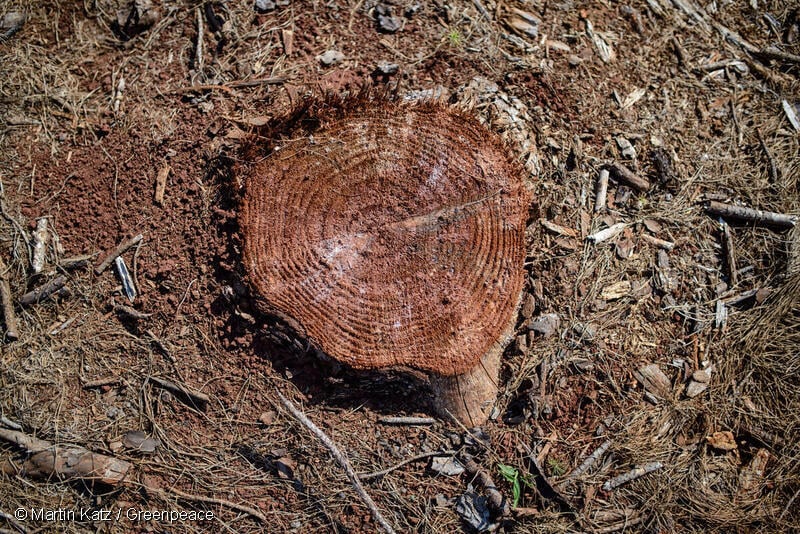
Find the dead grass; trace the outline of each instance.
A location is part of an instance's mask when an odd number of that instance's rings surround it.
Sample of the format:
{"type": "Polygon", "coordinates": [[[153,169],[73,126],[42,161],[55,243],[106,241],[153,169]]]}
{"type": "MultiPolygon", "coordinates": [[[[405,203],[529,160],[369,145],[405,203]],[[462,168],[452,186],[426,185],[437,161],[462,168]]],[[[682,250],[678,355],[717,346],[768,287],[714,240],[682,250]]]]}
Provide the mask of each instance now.
{"type": "MultiPolygon", "coordinates": [[[[449,95],[479,75],[497,83],[522,118],[522,126],[507,123],[493,96],[457,94],[517,147],[532,143],[521,157],[535,176],[528,289],[536,298],[535,313],[559,313],[562,327],[552,338],[536,337],[525,351],[508,351],[497,420],[486,427],[492,443],[477,457],[507,496],[512,488],[496,474],[499,462],[533,474],[527,451],[550,446],[543,465],[574,469],[606,439],[614,441],[608,453],[574,483],[561,488],[575,508],[568,512],[530,487],[523,490],[520,504],[539,512],[500,527],[518,532],[618,531],[669,532],[792,531],[800,529],[800,274],[799,231],[781,233],[740,224],[732,229],[739,267],[754,267],[730,288],[717,223],[703,212],[701,202],[708,194],[761,209],[800,214],[800,139],[781,110],[781,100],[798,101],[797,66],[766,66],[774,75],[692,72],[692,67],[746,55],[675,8],[653,13],[645,2],[630,2],[643,16],[645,35],[639,36],[616,6],[589,5],[584,13],[618,53],[614,63],[601,63],[578,12],[548,6],[539,34],[568,44],[584,60],[573,69],[563,53],[534,41],[516,45],[494,2],[482,2],[496,20],[485,22],[471,2],[455,2],[449,11],[424,11],[419,25],[393,36],[376,35],[369,14],[376,2],[351,2],[335,8],[308,1],[257,19],[249,2],[212,5],[228,21],[221,53],[211,53],[216,39],[209,31],[204,71],[195,70],[195,5],[166,1],[157,26],[123,44],[109,30],[119,1],[97,2],[3,2],[0,11],[23,8],[29,15],[24,31],[0,46],[0,202],[0,249],[15,296],[41,283],[29,273],[30,214],[52,209],[55,229],[65,236],[76,234],[54,205],[75,201],[65,184],[68,151],[96,150],[107,168],[92,181],[128,180],[138,144],[159,164],[168,150],[192,153],[192,164],[176,162],[170,192],[195,184],[201,198],[195,216],[209,246],[219,246],[214,208],[225,205],[227,188],[208,171],[231,146],[211,132],[276,115],[307,89],[337,88],[368,76],[378,58],[402,64],[398,92],[444,85],[449,95]],[[612,210],[593,215],[594,184],[600,167],[621,157],[616,136],[634,141],[639,174],[657,182],[649,151],[660,146],[670,155],[678,187],[625,198],[612,182],[612,210]],[[656,249],[639,239],[645,219],[660,223],[659,237],[676,243],[669,257],[675,303],[664,306],[663,291],[603,301],[602,289],[621,280],[656,282],[656,249]],[[612,221],[630,222],[635,253],[619,260],[612,243],[589,247],[581,239],[612,221]],[[671,396],[653,405],[632,373],[651,361],[658,364],[674,385],[671,396]],[[732,307],[724,330],[713,325],[716,300],[766,286],[774,290],[766,302],[732,307]],[[286,85],[192,93],[177,99],[169,92],[195,83],[217,84],[282,76],[286,85]],[[705,362],[714,365],[710,390],[693,399],[685,398],[686,374],[705,362]],[[608,493],[599,489],[607,479],[654,460],[664,467],[608,493]],[[314,57],[328,48],[342,49],[348,58],[341,69],[321,69],[314,57]],[[742,480],[761,449],[770,452],[767,468],[750,489],[742,480]],[[728,429],[736,437],[736,451],[714,450],[705,437],[728,429]],[[565,238],[542,229],[540,217],[576,231],[578,238],[565,238]],[[123,75],[127,83],[121,114],[112,114],[113,91],[123,75]],[[624,110],[611,96],[615,90],[623,99],[639,87],[646,95],[624,110]],[[284,30],[294,30],[295,54],[283,55],[284,30]],[[115,150],[106,130],[136,137],[115,150]],[[689,65],[677,62],[672,38],[680,41],[689,65]],[[576,330],[589,323],[596,331],[591,339],[576,330]],[[456,46],[446,35],[455,28],[463,40],[456,46]],[[521,422],[503,423],[505,416],[522,412],[521,422]]],[[[275,401],[275,387],[287,393],[344,449],[358,472],[380,471],[420,452],[465,448],[463,430],[446,426],[392,429],[376,422],[383,410],[421,405],[416,391],[371,398],[363,393],[365,379],[307,357],[288,361],[282,349],[257,350],[236,339],[258,340],[233,280],[218,276],[222,254],[191,251],[192,265],[163,281],[145,272],[164,250],[148,235],[138,260],[144,292],[176,294],[175,301],[149,299],[155,318],[145,325],[123,323],[110,310],[117,280],[80,271],[69,273],[70,298],[19,311],[22,337],[0,351],[0,414],[39,438],[82,446],[135,463],[136,474],[122,490],[0,473],[0,513],[9,514],[17,508],[80,508],[211,509],[220,520],[206,524],[181,524],[182,532],[261,532],[265,527],[240,509],[210,499],[251,507],[268,516],[270,530],[314,532],[374,531],[374,526],[339,467],[275,401]],[[195,411],[147,381],[154,375],[208,391],[213,402],[206,413],[195,411]],[[154,455],[118,447],[129,430],[144,430],[163,444],[154,455]],[[85,381],[118,377],[111,387],[84,389],[85,381]],[[275,412],[269,424],[257,422],[262,412],[275,412]],[[289,477],[277,467],[282,460],[293,466],[289,477]]],[[[449,532],[464,528],[452,506],[436,506],[434,496],[458,497],[472,479],[431,474],[425,462],[412,462],[370,483],[366,488],[398,531],[449,532]]],[[[746,2],[732,2],[713,18],[760,47],[773,39],[746,2]]],[[[139,205],[119,202],[116,217],[130,215],[155,234],[139,205]]],[[[787,2],[758,2],[779,21],[789,20],[787,2]]],[[[22,463],[25,453],[0,443],[0,462],[22,463]]],[[[42,531],[86,532],[94,525],[68,521],[42,531]]],[[[182,213],[160,223],[176,236],[185,231],[182,213]]],[[[51,266],[65,253],[50,249],[51,266]]],[[[0,518],[0,529],[14,530],[11,522],[0,518]]],[[[89,241],[100,251],[114,243],[89,241]]]]}

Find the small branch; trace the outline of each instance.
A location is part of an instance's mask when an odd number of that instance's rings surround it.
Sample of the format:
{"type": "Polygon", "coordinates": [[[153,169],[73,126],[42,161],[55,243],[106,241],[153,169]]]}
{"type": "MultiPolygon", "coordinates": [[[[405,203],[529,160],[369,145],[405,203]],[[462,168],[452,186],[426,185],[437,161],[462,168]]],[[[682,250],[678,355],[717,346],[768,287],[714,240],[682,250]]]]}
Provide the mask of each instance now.
{"type": "Polygon", "coordinates": [[[197,35],[195,59],[195,69],[201,76],[204,69],[204,28],[203,17],[199,7],[195,9],[197,25],[197,35]]]}
{"type": "Polygon", "coordinates": [[[97,255],[97,253],[93,253],[80,256],[72,257],[63,259],[59,261],[58,266],[61,270],[65,271],[69,271],[77,269],[82,268],[88,265],[91,260],[97,255]]]}
{"type": "Polygon", "coordinates": [[[485,20],[490,21],[491,21],[491,16],[484,6],[482,4],[480,0],[472,0],[473,4],[482,16],[483,16],[485,20]]]}
{"type": "Polygon", "coordinates": [[[469,474],[476,478],[479,484],[485,488],[489,504],[494,510],[504,516],[510,514],[510,506],[507,500],[497,488],[490,475],[478,465],[471,455],[463,453],[460,457],[462,463],[469,474]]]}
{"type": "MultiPolygon", "coordinates": [[[[23,527],[20,523],[16,521],[13,515],[4,512],[0,509],[0,518],[6,521],[18,532],[22,534],[28,534],[28,530],[23,527]]],[[[0,532],[12,532],[10,531],[0,530],[0,532]]],[[[2,39],[0,39],[0,42],[2,42],[2,39]]]]}
{"type": "Polygon", "coordinates": [[[392,466],[382,470],[370,473],[357,475],[360,480],[368,480],[381,477],[405,465],[419,460],[437,456],[451,456],[456,454],[456,451],[448,450],[449,451],[444,451],[423,453],[404,460],[392,466]]]}
{"type": "Polygon", "coordinates": [[[675,244],[674,242],[663,240],[645,233],[641,234],[641,238],[645,241],[657,247],[665,250],[670,251],[674,248],[675,244]]]}
{"type": "Polygon", "coordinates": [[[150,313],[145,313],[128,306],[120,304],[116,304],[113,309],[117,314],[133,319],[138,320],[147,319],[153,315],[150,313]]]}
{"type": "Polygon", "coordinates": [[[602,169],[599,174],[597,184],[594,212],[597,213],[606,209],[607,196],[609,173],[608,169],[602,169]]]}
{"type": "Polygon", "coordinates": [[[609,168],[617,180],[626,184],[641,192],[645,192],[650,189],[651,185],[646,179],[640,177],[621,163],[612,163],[609,168]]]}
{"type": "Polygon", "coordinates": [[[10,342],[19,338],[18,321],[14,311],[12,296],[8,278],[7,276],[8,268],[0,257],[0,304],[2,307],[4,320],[6,328],[5,336],[10,342]]]}
{"type": "Polygon", "coordinates": [[[756,131],[759,141],[761,147],[765,154],[769,164],[770,176],[773,184],[777,184],[779,180],[779,175],[777,166],[770,152],[760,131],[761,130],[756,129],[756,131]]]}
{"type": "Polygon", "coordinates": [[[623,474],[613,478],[605,482],[601,488],[605,491],[611,491],[622,485],[639,478],[647,474],[662,468],[664,465],[660,462],[652,462],[639,467],[637,467],[623,474]]]}
{"type": "Polygon", "coordinates": [[[20,431],[23,429],[21,425],[13,421],[2,415],[0,415],[0,424],[10,429],[20,431]]]}
{"type": "Polygon", "coordinates": [[[104,378],[91,381],[83,382],[82,387],[84,389],[93,389],[101,387],[106,386],[122,383],[122,378],[118,376],[112,376],[104,378]]]}
{"type": "Polygon", "coordinates": [[[278,391],[275,392],[286,409],[321,441],[339,464],[345,471],[356,492],[370,511],[374,520],[378,523],[387,534],[394,534],[395,530],[386,520],[381,513],[372,499],[364,488],[346,456],[342,453],[332,440],[289,400],[278,391]]]}
{"type": "Polygon", "coordinates": [[[708,213],[715,216],[750,222],[767,226],[771,226],[783,229],[788,229],[794,227],[797,221],[797,217],[778,213],[758,210],[724,203],[716,201],[707,201],[705,208],[708,213]]]}
{"type": "Polygon", "coordinates": [[[617,223],[603,230],[597,232],[586,237],[586,240],[591,242],[595,244],[601,243],[615,237],[623,231],[627,225],[626,223],[617,223]]]}
{"type": "Polygon", "coordinates": [[[794,63],[800,65],[800,56],[783,51],[773,46],[769,46],[762,49],[755,54],[764,58],[777,60],[789,63],[794,63]]]}
{"type": "Polygon", "coordinates": [[[188,388],[160,378],[149,376],[148,381],[159,387],[167,390],[174,394],[185,404],[200,411],[205,411],[210,401],[208,396],[200,392],[189,390],[188,388]]]}
{"type": "Polygon", "coordinates": [[[118,257],[134,246],[141,242],[143,238],[143,234],[138,234],[132,238],[119,244],[95,269],[94,271],[96,275],[102,274],[114,261],[118,257]]]}
{"type": "Polygon", "coordinates": [[[235,503],[227,500],[186,493],[174,488],[168,490],[164,490],[145,485],[143,486],[147,492],[157,494],[163,498],[167,498],[171,495],[181,499],[197,502],[220,505],[229,508],[243,512],[257,519],[265,524],[268,522],[267,517],[262,513],[256,509],[245,505],[235,503]]]}
{"type": "Polygon", "coordinates": [[[396,425],[428,425],[436,423],[436,419],[428,417],[382,417],[378,422],[383,424],[396,425]]]}
{"type": "Polygon", "coordinates": [[[723,221],[721,221],[721,228],[723,237],[725,254],[726,254],[726,261],[729,273],[729,277],[730,287],[734,287],[738,285],[738,276],[735,258],[735,250],[732,236],[729,225],[723,221]]]}
{"type": "Polygon", "coordinates": [[[599,446],[593,453],[584,460],[580,466],[575,469],[568,475],[565,478],[561,483],[569,481],[579,477],[590,469],[605,453],[612,444],[612,440],[607,440],[599,446]]]}
{"type": "Polygon", "coordinates": [[[46,299],[64,288],[66,281],[66,276],[60,275],[42,286],[23,295],[19,301],[22,306],[30,306],[46,299]]]}

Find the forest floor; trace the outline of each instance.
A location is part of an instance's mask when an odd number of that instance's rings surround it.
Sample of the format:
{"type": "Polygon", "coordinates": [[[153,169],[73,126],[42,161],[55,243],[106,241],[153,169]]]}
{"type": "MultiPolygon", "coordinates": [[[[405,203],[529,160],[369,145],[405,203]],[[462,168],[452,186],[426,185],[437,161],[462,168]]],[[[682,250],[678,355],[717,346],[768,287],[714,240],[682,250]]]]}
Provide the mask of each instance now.
{"type": "Polygon", "coordinates": [[[800,12],[784,1],[652,0],[577,2],[466,0],[195,1],[183,0],[1,1],[0,10],[0,272],[17,325],[0,320],[0,532],[376,532],[380,528],[342,468],[315,436],[286,409],[278,391],[305,413],[348,457],[362,481],[384,518],[398,532],[705,532],[800,530],[800,239],[790,217],[783,225],[708,213],[714,202],[796,216],[800,212],[800,12]],[[250,131],[288,112],[305,94],[352,94],[367,84],[463,105],[506,139],[526,169],[534,197],[528,228],[527,280],[516,340],[504,354],[499,396],[492,420],[476,431],[438,420],[423,425],[387,424],[387,416],[430,416],[428,393],[411,379],[353,372],[307,354],[264,325],[241,274],[235,191],[230,165],[250,131]],[[143,238],[122,254],[138,294],[131,304],[113,266],[99,273],[94,269],[117,245],[139,234],[143,238]],[[124,479],[90,480],[72,461],[79,456],[125,470],[124,479]],[[23,306],[22,295],[56,280],[63,288],[23,306]],[[488,476],[509,506],[486,500],[488,476]],[[598,179],[611,169],[606,195],[596,195],[598,179]],[[608,227],[619,231],[598,243],[589,238],[608,227]],[[146,515],[155,511],[187,512],[183,518],[146,515]],[[65,449],[72,460],[54,465],[65,449]]]}

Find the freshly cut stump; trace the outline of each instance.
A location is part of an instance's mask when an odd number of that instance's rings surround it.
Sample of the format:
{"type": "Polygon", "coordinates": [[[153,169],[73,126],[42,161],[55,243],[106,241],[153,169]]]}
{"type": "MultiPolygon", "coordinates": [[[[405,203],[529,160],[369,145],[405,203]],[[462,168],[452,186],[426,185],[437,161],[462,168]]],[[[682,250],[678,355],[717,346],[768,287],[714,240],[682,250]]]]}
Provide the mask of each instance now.
{"type": "Polygon", "coordinates": [[[245,196],[240,216],[244,242],[244,258],[251,283],[271,310],[291,319],[300,333],[329,357],[357,369],[413,368],[429,374],[440,413],[449,413],[468,426],[484,423],[496,398],[500,356],[511,336],[523,282],[524,236],[529,196],[522,182],[523,172],[497,137],[464,113],[437,103],[406,104],[363,99],[356,102],[314,105],[283,125],[283,130],[271,133],[273,145],[266,156],[245,167],[245,196]]]}

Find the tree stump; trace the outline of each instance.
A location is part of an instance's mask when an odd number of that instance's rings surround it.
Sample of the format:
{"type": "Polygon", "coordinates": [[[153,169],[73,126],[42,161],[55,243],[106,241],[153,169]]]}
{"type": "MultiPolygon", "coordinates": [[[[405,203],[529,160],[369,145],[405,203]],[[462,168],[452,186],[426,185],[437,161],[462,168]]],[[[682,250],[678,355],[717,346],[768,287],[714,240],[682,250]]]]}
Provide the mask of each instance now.
{"type": "Polygon", "coordinates": [[[266,149],[255,142],[248,153],[249,162],[240,168],[245,189],[240,219],[244,244],[243,256],[250,283],[272,311],[289,319],[302,336],[329,357],[357,369],[412,368],[429,374],[440,414],[448,413],[469,426],[484,423],[496,398],[500,357],[513,332],[517,307],[524,280],[525,228],[530,197],[523,184],[524,171],[511,157],[500,139],[464,112],[435,102],[402,103],[368,96],[346,101],[308,103],[269,132],[266,149]]]}

